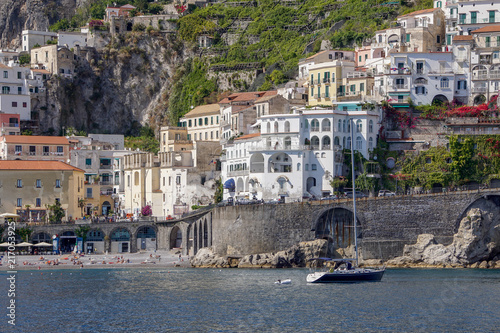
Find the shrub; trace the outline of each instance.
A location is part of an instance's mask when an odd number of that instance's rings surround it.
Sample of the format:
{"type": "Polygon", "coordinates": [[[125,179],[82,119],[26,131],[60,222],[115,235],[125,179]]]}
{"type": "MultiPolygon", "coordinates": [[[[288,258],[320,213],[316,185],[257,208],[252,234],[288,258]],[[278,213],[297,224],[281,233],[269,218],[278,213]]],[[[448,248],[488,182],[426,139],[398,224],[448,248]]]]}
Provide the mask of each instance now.
{"type": "Polygon", "coordinates": [[[144,24],[140,23],[136,24],[134,24],[132,28],[132,31],[136,32],[140,31],[144,31],[146,30],[146,26],[144,24]]]}

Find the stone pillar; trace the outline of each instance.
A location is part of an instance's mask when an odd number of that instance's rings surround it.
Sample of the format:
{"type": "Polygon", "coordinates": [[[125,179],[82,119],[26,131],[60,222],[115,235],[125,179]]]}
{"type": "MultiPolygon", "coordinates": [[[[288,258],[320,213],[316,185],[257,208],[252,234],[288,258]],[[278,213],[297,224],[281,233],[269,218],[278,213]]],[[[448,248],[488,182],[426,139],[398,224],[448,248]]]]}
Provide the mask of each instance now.
{"type": "Polygon", "coordinates": [[[129,248],[130,253],[135,253],[138,251],[137,246],[137,238],[136,233],[138,228],[136,228],[133,232],[129,230],[130,234],[130,250],[129,248]]]}
{"type": "Polygon", "coordinates": [[[208,242],[207,246],[211,247],[212,245],[212,214],[211,211],[208,215],[207,213],[207,224],[208,242]]]}

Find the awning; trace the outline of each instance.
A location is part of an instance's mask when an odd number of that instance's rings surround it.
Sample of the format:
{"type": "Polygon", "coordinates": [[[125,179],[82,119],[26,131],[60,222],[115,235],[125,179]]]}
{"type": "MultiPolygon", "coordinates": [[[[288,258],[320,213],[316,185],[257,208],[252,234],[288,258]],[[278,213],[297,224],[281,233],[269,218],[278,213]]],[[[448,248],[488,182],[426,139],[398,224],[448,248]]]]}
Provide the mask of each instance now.
{"type": "Polygon", "coordinates": [[[223,186],[224,189],[228,189],[230,192],[234,192],[235,190],[235,183],[234,179],[231,178],[226,181],[223,186]]]}
{"type": "Polygon", "coordinates": [[[32,246],[33,244],[27,242],[23,242],[18,244],[14,245],[17,247],[23,247],[32,246]]]}
{"type": "Polygon", "coordinates": [[[46,246],[45,247],[49,246],[53,246],[53,244],[51,244],[44,242],[40,242],[42,243],[38,243],[33,246],[38,247],[42,247],[46,246]]]}

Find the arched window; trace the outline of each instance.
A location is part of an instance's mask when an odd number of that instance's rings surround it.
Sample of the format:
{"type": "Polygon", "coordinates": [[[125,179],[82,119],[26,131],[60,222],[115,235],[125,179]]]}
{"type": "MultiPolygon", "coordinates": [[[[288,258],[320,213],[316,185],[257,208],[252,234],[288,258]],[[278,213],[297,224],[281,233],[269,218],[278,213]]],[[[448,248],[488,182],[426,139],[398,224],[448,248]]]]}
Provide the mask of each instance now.
{"type": "Polygon", "coordinates": [[[307,118],[305,121],[304,119],[304,127],[306,130],[309,126],[309,125],[307,118]]]}
{"type": "Polygon", "coordinates": [[[279,126],[277,121],[275,122],[274,123],[274,133],[278,133],[279,131],[279,126]]]}
{"type": "Polygon", "coordinates": [[[339,137],[335,137],[334,140],[334,145],[338,145],[336,146],[340,145],[340,142],[339,137]]]}
{"type": "Polygon", "coordinates": [[[201,126],[203,125],[203,118],[199,118],[198,121],[198,125],[201,126]]]}
{"type": "Polygon", "coordinates": [[[368,147],[369,149],[373,149],[373,139],[371,136],[369,139],[368,147]]]}
{"type": "Polygon", "coordinates": [[[270,122],[267,122],[267,133],[271,133],[271,126],[270,122]]]}
{"type": "Polygon", "coordinates": [[[311,147],[314,151],[315,150],[319,149],[319,138],[317,136],[313,136],[311,139],[311,147]]]}
{"type": "Polygon", "coordinates": [[[140,178],[139,173],[137,170],[134,174],[134,185],[137,186],[139,185],[140,178]]]}
{"type": "Polygon", "coordinates": [[[359,135],[356,139],[356,150],[362,150],[362,137],[360,136],[359,135]]]}
{"type": "Polygon", "coordinates": [[[284,126],[284,132],[288,133],[289,131],[290,133],[290,125],[289,121],[285,121],[284,126]]]}
{"type": "Polygon", "coordinates": [[[319,121],[317,119],[313,119],[311,122],[311,130],[312,132],[316,132],[319,131],[319,121]]]}
{"type": "Polygon", "coordinates": [[[373,133],[373,122],[371,119],[369,122],[369,133],[373,133]]]}
{"type": "Polygon", "coordinates": [[[324,136],[322,139],[322,150],[327,150],[331,149],[331,141],[329,136],[324,136]]]}
{"type": "Polygon", "coordinates": [[[347,132],[350,133],[351,133],[351,122],[349,119],[347,122],[347,132]]]}
{"type": "Polygon", "coordinates": [[[209,122],[208,117],[205,117],[204,123],[206,124],[204,125],[208,125],[209,122]]]}
{"type": "Polygon", "coordinates": [[[292,160],[288,154],[284,153],[276,153],[270,157],[268,161],[268,172],[273,173],[285,173],[292,172],[292,160]]]}
{"type": "Polygon", "coordinates": [[[347,137],[346,144],[345,148],[348,149],[352,149],[351,144],[351,138],[349,137],[347,137]]]}
{"type": "Polygon", "coordinates": [[[262,154],[260,153],[255,153],[250,159],[250,172],[255,173],[263,173],[264,171],[264,158],[262,154]]]}
{"type": "Polygon", "coordinates": [[[301,171],[301,163],[297,163],[297,171],[301,171]]]}
{"type": "Polygon", "coordinates": [[[338,132],[342,132],[342,122],[339,118],[338,123],[338,132]]]}
{"type": "Polygon", "coordinates": [[[330,131],[331,129],[331,124],[329,119],[323,119],[322,122],[322,131],[330,131]]]}
{"type": "Polygon", "coordinates": [[[343,132],[346,132],[346,120],[343,120],[343,132]]]}
{"type": "Polygon", "coordinates": [[[343,149],[350,149],[350,147],[347,147],[346,142],[346,137],[343,137],[343,149]]]}
{"type": "Polygon", "coordinates": [[[363,132],[362,131],[362,122],[361,120],[357,120],[356,125],[356,131],[359,133],[363,132]]]}

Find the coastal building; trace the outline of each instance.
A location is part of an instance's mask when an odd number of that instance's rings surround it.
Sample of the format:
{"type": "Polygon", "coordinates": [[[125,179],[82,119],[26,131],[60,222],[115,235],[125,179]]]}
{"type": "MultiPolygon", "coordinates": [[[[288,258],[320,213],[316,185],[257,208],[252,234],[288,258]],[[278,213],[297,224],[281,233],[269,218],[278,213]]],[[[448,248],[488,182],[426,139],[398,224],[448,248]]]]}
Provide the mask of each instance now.
{"type": "Polygon", "coordinates": [[[73,48],[77,46],[82,47],[87,46],[87,32],[62,31],[57,32],[57,45],[63,47],[69,48],[69,49],[73,48]]]}
{"type": "Polygon", "coordinates": [[[335,177],[344,175],[342,149],[350,149],[351,140],[350,133],[350,119],[355,121],[355,149],[362,153],[365,158],[369,158],[371,150],[375,148],[379,126],[379,112],[364,110],[356,103],[340,103],[338,109],[334,110],[316,107],[310,108],[296,109],[293,113],[277,115],[268,115],[260,117],[260,133],[253,133],[236,138],[223,146],[225,152],[221,157],[221,174],[225,189],[224,198],[233,197],[237,199],[244,198],[255,198],[267,200],[280,198],[287,201],[302,200],[303,197],[326,196],[333,192],[330,182],[335,177]]]}
{"type": "MultiPolygon", "coordinates": [[[[458,29],[459,35],[471,35],[472,32],[478,29],[500,24],[500,0],[492,0],[488,1],[484,0],[469,1],[463,0],[457,0],[458,29]]],[[[446,2],[447,6],[448,2],[446,2]]]]}
{"type": "Polygon", "coordinates": [[[44,69],[50,72],[50,73],[68,77],[71,77],[74,72],[74,60],[75,54],[66,47],[55,45],[49,45],[36,48],[31,50],[31,66],[36,69],[44,69]]]}
{"type": "Polygon", "coordinates": [[[129,17],[132,10],[136,9],[137,8],[129,4],[128,4],[118,7],[113,7],[109,6],[106,8],[104,20],[107,22],[111,21],[111,18],[116,17],[129,17]]]}
{"type": "Polygon", "coordinates": [[[20,135],[20,116],[19,114],[15,114],[7,113],[0,112],[0,136],[11,135],[20,135]]]}
{"type": "Polygon", "coordinates": [[[30,69],[25,67],[10,67],[0,63],[0,73],[1,71],[0,82],[1,89],[0,96],[0,111],[6,113],[12,113],[19,114],[21,120],[31,120],[31,102],[28,79],[30,76],[30,69]]]}
{"type": "Polygon", "coordinates": [[[16,135],[5,135],[0,138],[0,159],[5,160],[45,160],[66,162],[70,162],[70,144],[68,138],[59,136],[38,136],[16,135]]]}
{"type": "Polygon", "coordinates": [[[474,43],[474,47],[471,53],[470,63],[471,69],[471,98],[469,101],[470,104],[480,104],[490,100],[493,95],[498,95],[500,87],[500,25],[489,25],[472,31],[474,43]]]}
{"type": "Polygon", "coordinates": [[[42,46],[46,45],[50,42],[56,44],[57,38],[57,32],[42,31],[28,30],[23,30],[21,35],[22,41],[22,51],[30,52],[35,45],[42,46]]]}
{"type": "Polygon", "coordinates": [[[60,202],[61,206],[65,211],[64,221],[76,219],[82,217],[82,210],[79,206],[79,200],[83,199],[84,172],[80,169],[59,161],[42,161],[0,160],[0,203],[2,211],[20,215],[22,221],[31,222],[46,222],[49,214],[47,205],[53,205],[56,201],[60,202]]]}
{"type": "Polygon", "coordinates": [[[179,121],[180,124],[187,129],[187,140],[199,141],[215,141],[219,142],[219,134],[220,126],[219,122],[220,112],[220,108],[219,104],[200,105],[196,107],[182,117],[179,121]]]}

